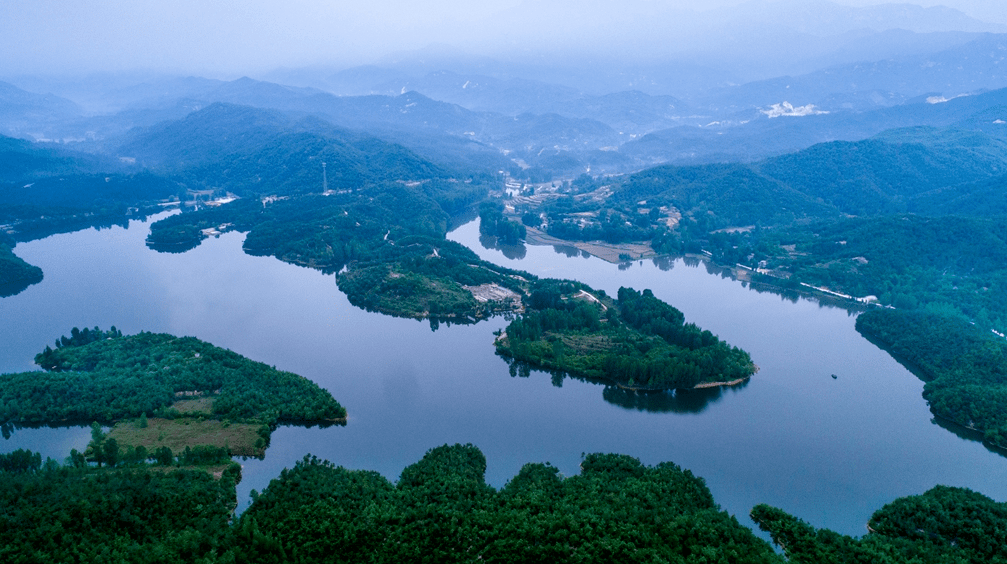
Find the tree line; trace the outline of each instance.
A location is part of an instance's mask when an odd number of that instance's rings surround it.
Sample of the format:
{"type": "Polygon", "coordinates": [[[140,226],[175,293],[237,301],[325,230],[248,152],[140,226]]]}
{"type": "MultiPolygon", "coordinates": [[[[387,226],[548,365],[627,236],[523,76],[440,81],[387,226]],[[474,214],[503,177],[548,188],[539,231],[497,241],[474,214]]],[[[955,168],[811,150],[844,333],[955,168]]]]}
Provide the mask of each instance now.
{"type": "Polygon", "coordinates": [[[923,396],[929,403],[932,412],[941,418],[982,433],[984,442],[1007,449],[1007,339],[975,326],[962,317],[922,311],[879,310],[862,313],[856,323],[857,330],[907,365],[925,382],[923,396]]]}

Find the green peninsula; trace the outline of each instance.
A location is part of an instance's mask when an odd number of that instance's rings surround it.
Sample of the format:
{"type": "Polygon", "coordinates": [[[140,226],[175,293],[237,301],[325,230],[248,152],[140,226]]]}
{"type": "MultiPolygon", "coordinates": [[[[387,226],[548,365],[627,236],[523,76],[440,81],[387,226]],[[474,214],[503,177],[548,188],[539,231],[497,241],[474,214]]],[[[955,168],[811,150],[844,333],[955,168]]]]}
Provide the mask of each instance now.
{"type": "Polygon", "coordinates": [[[56,348],[47,347],[34,361],[46,371],[0,374],[0,418],[9,427],[97,422],[116,425],[111,434],[126,446],[143,446],[151,451],[162,446],[175,447],[206,445],[231,448],[238,455],[262,455],[272,429],[279,424],[345,424],[346,411],[328,392],[306,378],[268,366],[194,338],[144,332],[127,337],[113,327],[108,332],[97,328],[74,331],[56,341],[56,348]]]}
{"type": "Polygon", "coordinates": [[[641,293],[629,288],[620,288],[617,301],[578,282],[556,280],[535,281],[527,301],[527,313],[512,321],[496,341],[498,353],[537,368],[559,371],[586,378],[608,380],[629,388],[648,390],[667,390],[739,383],[758,371],[748,353],[725,343],[710,332],[685,321],[680,311],[655,297],[649,289],[641,293]]]}
{"type": "Polygon", "coordinates": [[[474,252],[462,245],[452,241],[427,237],[410,237],[399,241],[370,260],[360,262],[336,277],[339,287],[354,305],[369,310],[402,317],[427,318],[460,322],[479,319],[500,312],[516,312],[522,309],[521,298],[525,293],[532,275],[498,266],[480,259],[474,252]]]}

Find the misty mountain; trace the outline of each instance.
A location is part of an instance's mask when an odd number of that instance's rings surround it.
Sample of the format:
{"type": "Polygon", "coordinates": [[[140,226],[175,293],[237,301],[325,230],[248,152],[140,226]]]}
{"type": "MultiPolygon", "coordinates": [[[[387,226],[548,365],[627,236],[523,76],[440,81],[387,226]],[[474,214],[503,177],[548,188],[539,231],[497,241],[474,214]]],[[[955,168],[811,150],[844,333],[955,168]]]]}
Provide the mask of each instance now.
{"type": "Polygon", "coordinates": [[[28,92],[8,83],[0,82],[0,134],[39,139],[48,139],[48,128],[55,123],[79,117],[82,113],[81,108],[72,101],[53,95],[45,95],[28,92]]]}
{"type": "Polygon", "coordinates": [[[749,162],[804,149],[818,143],[843,140],[856,141],[869,138],[887,130],[919,126],[948,127],[981,130],[1000,137],[998,120],[1007,120],[1007,113],[1001,111],[1007,103],[1007,88],[990,92],[958,97],[945,101],[938,97],[922,96],[900,105],[868,111],[852,111],[817,114],[770,117],[761,111],[753,109],[738,113],[732,119],[710,123],[703,127],[681,126],[655,132],[623,144],[618,150],[636,162],[654,164],[665,162],[683,165],[718,162],[749,162]]]}
{"type": "Polygon", "coordinates": [[[896,105],[924,94],[948,98],[985,89],[998,89],[1007,86],[1007,34],[987,34],[971,41],[939,52],[832,67],[797,77],[781,77],[720,90],[711,96],[710,104],[725,107],[766,106],[786,100],[795,105],[815,104],[824,110],[837,111],[896,105]]]}
{"type": "Polygon", "coordinates": [[[201,165],[218,160],[226,155],[248,150],[260,146],[294,125],[294,120],[279,111],[264,110],[218,103],[191,113],[181,119],[162,122],[152,126],[132,129],[117,148],[118,155],[135,159],[145,167],[182,169],[201,165]]]}
{"type": "MultiPolygon", "coordinates": [[[[1003,26],[985,23],[943,6],[927,8],[906,4],[889,4],[866,7],[849,7],[822,0],[752,1],[736,6],[700,11],[670,8],[668,3],[641,0],[617,3],[553,0],[522,3],[493,17],[492,28],[508,31],[491,35],[459,39],[459,46],[483,53],[495,53],[499,59],[535,61],[539,52],[562,53],[565,59],[595,60],[596,66],[658,68],[663,63],[686,60],[704,67],[731,71],[737,83],[787,74],[801,74],[821,68],[824,61],[831,65],[861,61],[866,53],[850,46],[868,36],[892,30],[905,30],[920,34],[941,32],[992,33],[1007,31],[1003,26]],[[844,60],[836,58],[843,53],[854,58],[844,60]]],[[[636,88],[646,92],[684,96],[683,90],[651,90],[641,85],[636,88]]],[[[673,84],[660,80],[662,89],[673,84]]]]}
{"type": "Polygon", "coordinates": [[[181,119],[134,131],[118,151],[145,165],[180,175],[200,185],[227,189],[240,194],[262,190],[287,192],[321,192],[322,162],[326,162],[329,180],[334,188],[405,179],[449,178],[454,174],[423,159],[402,146],[384,142],[370,136],[341,129],[314,118],[295,119],[279,111],[216,103],[181,119]]]}
{"type": "Polygon", "coordinates": [[[845,215],[872,216],[909,212],[933,215],[992,215],[975,204],[988,197],[998,212],[1007,209],[1007,197],[1003,189],[1007,175],[1007,141],[983,133],[949,128],[914,128],[887,132],[874,138],[855,142],[839,141],[814,145],[804,150],[750,164],[713,164],[694,166],[660,166],[637,173],[616,184],[613,202],[631,205],[644,200],[674,205],[684,212],[703,213],[708,209],[714,214],[714,227],[784,224],[803,219],[834,219],[845,215]]]}
{"type": "Polygon", "coordinates": [[[414,91],[436,100],[452,103],[474,111],[487,111],[513,116],[521,114],[557,114],[565,117],[597,120],[625,134],[639,134],[668,127],[682,121],[691,112],[682,101],[670,96],[651,96],[638,91],[626,91],[600,95],[587,95],[574,88],[539,81],[516,78],[502,79],[476,74],[460,74],[448,71],[439,71],[417,78],[400,75],[390,80],[362,89],[375,93],[390,95],[414,91]]]}
{"type": "MultiPolygon", "coordinates": [[[[512,154],[533,166],[542,151],[587,151],[620,145],[620,134],[607,125],[595,120],[565,117],[557,114],[525,114],[510,116],[489,112],[475,112],[454,104],[436,101],[415,92],[394,96],[335,96],[327,93],[311,92],[245,78],[218,85],[195,100],[197,108],[219,102],[280,110],[294,116],[317,116],[343,128],[364,131],[390,141],[404,144],[445,165],[469,168],[492,163],[494,169],[514,164],[495,156],[512,154]],[[445,153],[438,158],[437,153],[442,147],[445,153]]],[[[579,163],[574,167],[580,169],[585,166],[579,163]]]]}

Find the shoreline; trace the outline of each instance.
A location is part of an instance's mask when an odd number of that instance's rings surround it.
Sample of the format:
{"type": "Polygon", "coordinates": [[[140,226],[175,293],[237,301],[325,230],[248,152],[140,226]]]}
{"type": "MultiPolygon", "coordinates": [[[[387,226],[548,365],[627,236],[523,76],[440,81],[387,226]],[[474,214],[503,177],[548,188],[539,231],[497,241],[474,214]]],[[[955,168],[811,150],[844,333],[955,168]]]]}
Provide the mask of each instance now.
{"type": "Polygon", "coordinates": [[[628,261],[620,259],[618,255],[629,255],[630,261],[654,258],[662,256],[654,251],[648,243],[633,243],[613,244],[600,241],[572,241],[557,238],[535,228],[527,227],[526,244],[534,246],[562,246],[573,247],[590,255],[612,264],[621,264],[628,261]]]}
{"type": "Polygon", "coordinates": [[[751,375],[747,377],[738,379],[732,381],[720,382],[701,383],[696,385],[691,389],[704,389],[720,387],[732,387],[740,384],[746,382],[751,379],[751,375]]]}
{"type": "MultiPolygon", "coordinates": [[[[528,228],[528,235],[525,240],[526,244],[534,246],[566,246],[575,248],[606,262],[617,265],[638,260],[663,258],[699,260],[710,266],[730,275],[732,280],[747,284],[752,288],[761,289],[782,295],[789,294],[814,299],[823,304],[854,311],[864,311],[871,306],[852,296],[848,297],[837,292],[808,285],[804,285],[794,288],[786,287],[779,283],[763,280],[754,280],[750,271],[740,268],[736,265],[721,265],[705,254],[685,253],[680,255],[658,254],[651,249],[647,252],[636,251],[636,256],[631,255],[630,261],[619,260],[612,255],[620,251],[633,251],[627,245],[639,248],[650,247],[646,244],[636,243],[617,245],[599,242],[577,241],[560,239],[533,228],[528,228]],[[608,252],[593,252],[607,249],[608,252]]],[[[771,276],[765,275],[775,280],[784,280],[771,276]]]]}

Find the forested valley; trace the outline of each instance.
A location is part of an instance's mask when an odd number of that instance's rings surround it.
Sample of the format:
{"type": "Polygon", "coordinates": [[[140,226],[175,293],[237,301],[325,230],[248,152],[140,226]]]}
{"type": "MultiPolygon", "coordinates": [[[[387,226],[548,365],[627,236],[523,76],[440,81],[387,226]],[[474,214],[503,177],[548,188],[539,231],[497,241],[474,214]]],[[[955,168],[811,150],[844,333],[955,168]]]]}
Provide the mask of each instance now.
{"type": "MultiPolygon", "coordinates": [[[[995,290],[1003,287],[1005,236],[1003,232],[1003,174],[1007,169],[1007,150],[1002,133],[965,129],[966,119],[960,127],[895,129],[864,141],[824,143],[799,152],[749,164],[723,164],[688,167],[658,167],[620,178],[607,179],[583,177],[563,190],[543,196],[531,218],[545,221],[544,230],[557,237],[575,240],[602,240],[613,244],[647,240],[655,253],[706,253],[714,262],[738,269],[742,278],[791,290],[814,292],[817,287],[854,298],[874,297],[880,304],[909,309],[930,306],[956,313],[987,329],[1007,330],[1003,296],[995,290]]],[[[531,204],[517,204],[514,217],[525,217],[531,204]]]]}

